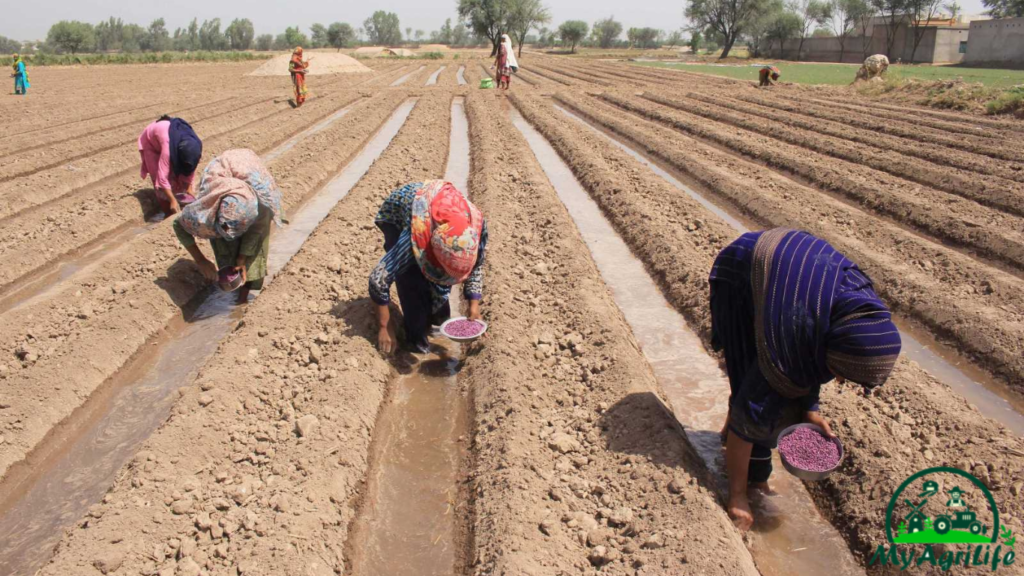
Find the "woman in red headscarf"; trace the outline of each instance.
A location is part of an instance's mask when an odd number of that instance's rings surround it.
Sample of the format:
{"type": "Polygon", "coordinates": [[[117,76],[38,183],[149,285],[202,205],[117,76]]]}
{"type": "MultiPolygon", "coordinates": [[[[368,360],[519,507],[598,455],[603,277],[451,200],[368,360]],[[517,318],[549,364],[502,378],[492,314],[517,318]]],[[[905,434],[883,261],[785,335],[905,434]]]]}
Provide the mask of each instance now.
{"type": "Polygon", "coordinates": [[[449,295],[452,286],[461,283],[468,306],[467,317],[479,320],[483,285],[483,266],[487,235],[487,224],[480,211],[449,182],[436,180],[408,184],[392,192],[382,205],[374,221],[384,234],[386,253],[370,274],[369,289],[371,298],[376,305],[379,324],[378,345],[383,352],[390,353],[395,349],[395,335],[390,323],[390,285],[396,284],[402,311],[407,345],[412,351],[424,353],[428,350],[428,336],[432,325],[439,325],[450,317],[449,295]]]}
{"type": "Polygon", "coordinates": [[[305,76],[308,70],[309,62],[302,59],[303,51],[302,47],[296,47],[289,63],[289,69],[293,82],[295,90],[295,99],[296,107],[301,106],[304,102],[308,92],[305,83],[305,76]]]}

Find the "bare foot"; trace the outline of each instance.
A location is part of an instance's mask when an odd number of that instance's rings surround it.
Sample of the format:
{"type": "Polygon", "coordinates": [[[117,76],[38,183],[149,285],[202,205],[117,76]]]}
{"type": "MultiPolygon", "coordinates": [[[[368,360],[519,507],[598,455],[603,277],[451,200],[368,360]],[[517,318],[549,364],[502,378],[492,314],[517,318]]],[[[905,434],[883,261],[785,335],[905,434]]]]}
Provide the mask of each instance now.
{"type": "Polygon", "coordinates": [[[752,526],[753,522],[753,516],[746,495],[731,496],[727,509],[728,515],[732,519],[734,524],[739,530],[744,532],[749,530],[752,526]]]}
{"type": "Polygon", "coordinates": [[[242,286],[239,290],[237,295],[236,304],[239,305],[247,304],[250,291],[250,289],[248,286],[242,286]]]}

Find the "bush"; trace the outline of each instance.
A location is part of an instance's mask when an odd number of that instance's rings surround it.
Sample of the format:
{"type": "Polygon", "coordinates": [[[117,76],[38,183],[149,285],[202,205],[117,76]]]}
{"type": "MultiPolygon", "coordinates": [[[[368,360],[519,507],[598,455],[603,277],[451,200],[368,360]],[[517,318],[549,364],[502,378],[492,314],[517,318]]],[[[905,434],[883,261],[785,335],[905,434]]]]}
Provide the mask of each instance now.
{"type": "Polygon", "coordinates": [[[444,54],[440,52],[435,51],[431,52],[428,52],[420,54],[420,57],[426,59],[436,60],[440,59],[444,59],[444,54]]]}
{"type": "Polygon", "coordinates": [[[1024,118],[1024,85],[1019,85],[1005,91],[995,98],[986,104],[986,112],[993,115],[998,114],[1013,114],[1020,118],[1024,118]]]}
{"type": "Polygon", "coordinates": [[[32,66],[71,65],[100,65],[190,62],[236,62],[268,59],[271,55],[265,54],[255,54],[248,52],[225,52],[198,51],[194,52],[132,53],[97,54],[62,54],[40,53],[25,57],[27,63],[32,66]]]}

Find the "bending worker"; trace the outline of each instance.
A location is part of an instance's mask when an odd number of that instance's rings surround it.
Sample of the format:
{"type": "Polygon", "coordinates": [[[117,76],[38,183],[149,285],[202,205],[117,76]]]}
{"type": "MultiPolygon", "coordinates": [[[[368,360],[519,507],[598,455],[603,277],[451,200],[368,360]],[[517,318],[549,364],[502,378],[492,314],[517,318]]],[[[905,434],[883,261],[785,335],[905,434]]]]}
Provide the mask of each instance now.
{"type": "Polygon", "coordinates": [[[250,290],[261,290],[267,271],[271,221],[282,227],[281,193],[274,179],[255,152],[248,149],[235,149],[226,151],[212,160],[207,166],[202,176],[196,201],[185,207],[173,226],[179,240],[193,258],[206,279],[212,282],[217,281],[219,269],[230,268],[243,277],[237,298],[239,305],[247,302],[250,290]],[[196,237],[210,240],[217,264],[210,262],[196,245],[196,237]]]}
{"type": "Polygon", "coordinates": [[[484,276],[483,267],[487,238],[487,224],[480,211],[449,182],[435,180],[408,184],[392,192],[383,203],[374,221],[384,235],[384,248],[386,253],[372,271],[369,278],[370,297],[376,305],[379,324],[378,345],[382,352],[390,353],[396,349],[395,333],[390,321],[390,286],[395,282],[403,316],[407,348],[423,354],[428,351],[428,336],[432,325],[439,325],[450,317],[449,295],[452,286],[462,283],[470,319],[479,319],[484,276]]]}
{"type": "Polygon", "coordinates": [[[141,158],[141,178],[151,177],[155,192],[155,199],[163,212],[168,215],[180,212],[181,206],[194,200],[192,195],[194,174],[201,159],[203,147],[200,139],[190,125],[180,118],[172,118],[166,115],[147,126],[138,139],[138,147],[141,158]]]}
{"type": "Polygon", "coordinates": [[[731,390],[726,441],[726,466],[729,479],[728,513],[740,529],[746,530],[754,523],[746,492],[751,488],[769,491],[767,483],[772,470],[771,453],[783,428],[803,420],[819,426],[832,436],[829,424],[819,413],[818,400],[821,385],[833,380],[855,382],[870,390],[886,382],[901,350],[901,338],[887,307],[874,292],[872,281],[851,261],[824,241],[800,230],[777,229],[746,233],[720,252],[710,274],[710,297],[713,348],[724,353],[731,390]]]}
{"type": "Polygon", "coordinates": [[[781,73],[777,67],[771,65],[767,65],[759,70],[759,86],[772,86],[776,80],[777,82],[781,74],[781,73]]]}

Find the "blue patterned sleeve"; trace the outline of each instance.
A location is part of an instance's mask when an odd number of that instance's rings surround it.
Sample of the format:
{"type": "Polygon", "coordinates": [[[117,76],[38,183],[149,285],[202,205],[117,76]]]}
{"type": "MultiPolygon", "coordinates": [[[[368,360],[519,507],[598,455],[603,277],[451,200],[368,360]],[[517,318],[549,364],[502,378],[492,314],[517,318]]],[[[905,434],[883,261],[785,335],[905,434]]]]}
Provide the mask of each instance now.
{"type": "Polygon", "coordinates": [[[484,220],[481,233],[480,243],[477,260],[474,268],[465,282],[463,286],[464,298],[467,300],[481,300],[483,296],[484,270],[486,247],[488,236],[488,229],[486,220],[484,220]]]}
{"type": "Polygon", "coordinates": [[[372,271],[369,278],[369,293],[372,301],[379,305],[387,305],[390,301],[390,288],[398,274],[405,270],[413,260],[411,245],[411,234],[409,229],[405,229],[400,235],[396,243],[377,264],[372,271]]]}

